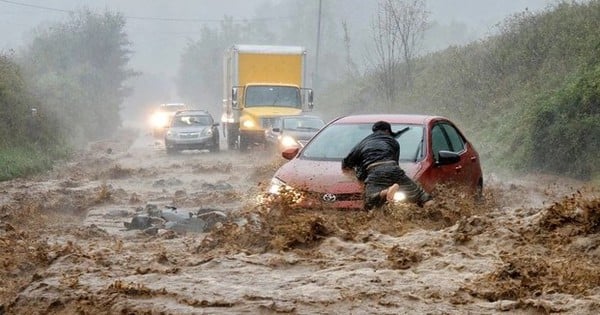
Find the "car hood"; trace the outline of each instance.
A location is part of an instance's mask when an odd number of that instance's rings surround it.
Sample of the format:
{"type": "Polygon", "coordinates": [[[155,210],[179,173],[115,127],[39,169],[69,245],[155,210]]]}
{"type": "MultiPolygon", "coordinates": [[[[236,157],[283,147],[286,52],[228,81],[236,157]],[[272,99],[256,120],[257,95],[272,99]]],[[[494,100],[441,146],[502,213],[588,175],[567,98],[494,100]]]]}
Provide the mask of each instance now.
{"type": "MultiPolygon", "coordinates": [[[[362,192],[362,185],[356,178],[353,172],[344,173],[341,169],[341,161],[323,161],[309,160],[296,158],[283,165],[276,173],[275,176],[293,188],[311,192],[341,194],[359,193],[362,192]]],[[[409,177],[413,178],[418,169],[418,164],[414,163],[401,163],[401,166],[409,177]]]]}

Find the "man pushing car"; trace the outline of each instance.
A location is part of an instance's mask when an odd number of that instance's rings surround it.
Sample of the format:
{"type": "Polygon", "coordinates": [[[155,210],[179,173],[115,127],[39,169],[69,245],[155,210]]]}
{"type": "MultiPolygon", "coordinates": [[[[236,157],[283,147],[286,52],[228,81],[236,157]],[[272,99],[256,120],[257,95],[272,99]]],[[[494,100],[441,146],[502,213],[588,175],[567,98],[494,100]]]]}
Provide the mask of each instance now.
{"type": "Polygon", "coordinates": [[[420,186],[407,176],[398,164],[400,152],[400,147],[396,138],[406,131],[408,127],[395,133],[391,129],[390,123],[383,121],[378,121],[371,126],[373,133],[361,140],[342,161],[342,170],[347,171],[354,170],[357,178],[365,184],[364,201],[364,209],[369,210],[384,205],[386,201],[393,201],[396,193],[400,191],[404,193],[408,201],[413,202],[420,206],[430,206],[433,202],[431,196],[423,190],[420,186]]]}

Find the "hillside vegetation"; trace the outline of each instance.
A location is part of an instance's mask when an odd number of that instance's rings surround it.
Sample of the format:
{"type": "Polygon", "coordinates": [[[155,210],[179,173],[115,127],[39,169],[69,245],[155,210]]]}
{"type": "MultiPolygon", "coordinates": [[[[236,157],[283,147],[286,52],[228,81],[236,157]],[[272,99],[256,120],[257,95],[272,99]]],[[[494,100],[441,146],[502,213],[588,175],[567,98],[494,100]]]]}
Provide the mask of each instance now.
{"type": "Polygon", "coordinates": [[[367,75],[359,81],[341,84],[334,88],[335,94],[324,97],[320,101],[332,108],[345,107],[346,112],[386,111],[443,115],[455,120],[476,145],[488,170],[500,167],[515,170],[538,171],[586,179],[599,178],[600,144],[600,31],[600,1],[579,4],[563,2],[538,15],[527,11],[510,17],[501,24],[499,35],[461,47],[452,47],[418,59],[414,87],[411,91],[403,90],[398,101],[390,106],[374,94],[373,80],[367,75]],[[364,103],[375,104],[364,109],[364,103]],[[350,95],[343,99],[336,99],[341,95],[350,95]]]}
{"type": "Polygon", "coordinates": [[[52,113],[40,114],[34,111],[39,109],[39,101],[28,92],[27,85],[19,67],[10,55],[0,55],[0,180],[32,174],[48,168],[52,165],[53,160],[64,157],[66,152],[58,123],[52,113]]]}
{"type": "Polygon", "coordinates": [[[29,175],[50,168],[55,160],[65,158],[73,148],[84,145],[89,141],[110,136],[121,124],[119,110],[122,102],[128,91],[124,86],[124,81],[135,73],[127,68],[130,52],[126,47],[130,44],[124,31],[125,19],[119,14],[108,13],[100,14],[84,10],[71,15],[68,21],[54,24],[37,31],[28,46],[18,54],[10,53],[0,54],[0,180],[29,175]]]}

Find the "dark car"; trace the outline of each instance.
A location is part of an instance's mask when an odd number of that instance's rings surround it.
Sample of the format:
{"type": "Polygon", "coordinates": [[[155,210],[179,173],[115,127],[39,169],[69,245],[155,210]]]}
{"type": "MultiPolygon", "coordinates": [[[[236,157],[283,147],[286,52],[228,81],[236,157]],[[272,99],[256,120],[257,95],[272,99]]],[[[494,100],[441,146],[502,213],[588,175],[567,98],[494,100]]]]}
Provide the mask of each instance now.
{"type": "Polygon", "coordinates": [[[299,115],[295,116],[283,116],[274,121],[273,126],[265,131],[265,137],[267,142],[276,147],[281,151],[291,148],[303,147],[325,124],[323,120],[316,116],[299,115]]]}
{"type": "Polygon", "coordinates": [[[215,123],[213,117],[209,112],[202,110],[186,110],[176,112],[169,124],[164,140],[167,153],[173,153],[182,150],[198,150],[207,149],[213,152],[219,151],[219,133],[218,129],[219,123],[215,123]]]}
{"type": "Polygon", "coordinates": [[[399,164],[412,179],[420,183],[426,191],[431,192],[436,185],[444,183],[455,183],[468,188],[476,195],[480,195],[483,187],[483,178],[478,154],[473,146],[459,129],[447,118],[436,116],[412,115],[388,115],[358,115],[342,117],[331,122],[320,131],[305,147],[288,149],[282,153],[283,157],[290,160],[276,171],[269,188],[269,194],[277,194],[284,188],[292,192],[300,206],[316,206],[320,204],[336,208],[363,208],[362,198],[363,186],[352,173],[344,173],[341,169],[341,161],[359,141],[371,133],[372,124],[381,120],[390,122],[394,131],[409,127],[407,131],[397,138],[401,149],[399,164]]]}

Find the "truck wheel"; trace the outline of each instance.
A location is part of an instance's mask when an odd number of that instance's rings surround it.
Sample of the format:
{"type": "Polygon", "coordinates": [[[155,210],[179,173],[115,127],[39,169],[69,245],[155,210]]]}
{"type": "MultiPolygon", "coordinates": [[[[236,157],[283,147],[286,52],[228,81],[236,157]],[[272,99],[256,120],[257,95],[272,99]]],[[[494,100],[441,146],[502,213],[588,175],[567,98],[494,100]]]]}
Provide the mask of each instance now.
{"type": "Polygon", "coordinates": [[[237,147],[238,138],[238,134],[237,131],[234,131],[233,128],[228,127],[227,130],[227,136],[226,136],[228,148],[230,150],[235,150],[237,147]]]}
{"type": "Polygon", "coordinates": [[[239,143],[239,147],[240,151],[247,151],[248,149],[248,139],[242,135],[240,133],[238,143],[239,143]]]}

